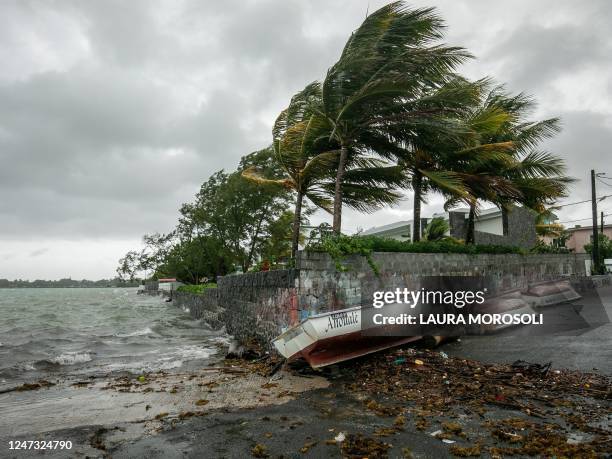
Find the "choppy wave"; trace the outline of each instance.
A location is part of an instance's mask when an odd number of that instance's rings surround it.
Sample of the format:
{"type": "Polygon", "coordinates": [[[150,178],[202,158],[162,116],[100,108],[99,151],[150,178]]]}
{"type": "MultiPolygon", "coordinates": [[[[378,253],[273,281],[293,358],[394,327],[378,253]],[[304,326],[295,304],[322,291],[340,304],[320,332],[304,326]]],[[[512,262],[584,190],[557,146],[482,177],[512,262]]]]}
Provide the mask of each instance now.
{"type": "Polygon", "coordinates": [[[189,360],[206,359],[213,355],[217,353],[216,349],[204,347],[196,345],[189,345],[180,348],[176,350],[173,354],[178,356],[185,360],[189,360]]]}
{"type": "Polygon", "coordinates": [[[48,359],[48,362],[64,366],[67,365],[72,365],[80,363],[85,363],[93,360],[92,354],[88,352],[68,352],[52,358],[48,359]]]}
{"type": "Polygon", "coordinates": [[[128,337],[143,336],[151,334],[155,333],[154,332],[150,327],[146,327],[146,328],[132,332],[132,333],[121,334],[117,334],[114,336],[121,337],[128,337]]]}
{"type": "Polygon", "coordinates": [[[197,365],[217,354],[217,345],[227,343],[225,338],[207,328],[174,305],[163,302],[160,298],[136,295],[136,290],[84,289],[20,289],[0,296],[0,309],[3,313],[3,325],[0,329],[0,377],[17,383],[39,375],[58,377],[63,373],[74,375],[88,375],[117,370],[133,372],[142,371],[171,370],[184,366],[197,365]]]}
{"type": "Polygon", "coordinates": [[[210,338],[209,337],[209,341],[213,343],[218,344],[225,346],[229,346],[230,345],[232,340],[227,336],[218,336],[210,338]]]}
{"type": "Polygon", "coordinates": [[[36,368],[33,362],[23,362],[23,363],[16,366],[17,369],[23,371],[32,371],[36,370],[36,368]]]}

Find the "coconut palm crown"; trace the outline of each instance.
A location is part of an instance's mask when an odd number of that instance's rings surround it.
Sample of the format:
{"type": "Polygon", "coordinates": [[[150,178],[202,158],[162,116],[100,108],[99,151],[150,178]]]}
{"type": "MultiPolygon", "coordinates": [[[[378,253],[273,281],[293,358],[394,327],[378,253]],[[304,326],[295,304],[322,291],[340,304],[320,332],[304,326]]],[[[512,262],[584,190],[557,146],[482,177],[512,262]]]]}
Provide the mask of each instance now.
{"type": "Polygon", "coordinates": [[[419,101],[430,94],[431,90],[446,81],[451,71],[471,56],[462,48],[433,44],[442,37],[444,23],[432,8],[410,9],[402,2],[393,2],[372,13],[350,37],[339,59],[328,71],[322,86],[322,105],[321,114],[331,126],[330,138],[336,141],[340,151],[334,189],[333,228],[338,233],[341,229],[343,182],[350,155],[366,155],[379,152],[367,143],[367,139],[387,136],[389,126],[401,123],[406,126],[416,123],[426,123],[435,113],[420,110],[419,101]]]}

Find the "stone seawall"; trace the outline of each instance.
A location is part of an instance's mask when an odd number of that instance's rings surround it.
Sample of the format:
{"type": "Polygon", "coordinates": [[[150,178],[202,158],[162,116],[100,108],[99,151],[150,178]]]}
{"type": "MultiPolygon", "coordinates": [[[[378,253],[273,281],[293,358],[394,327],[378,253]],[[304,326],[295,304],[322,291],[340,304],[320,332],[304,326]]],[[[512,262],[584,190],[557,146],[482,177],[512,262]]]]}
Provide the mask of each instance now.
{"type": "MultiPolygon", "coordinates": [[[[224,326],[226,321],[225,316],[225,309],[219,305],[218,296],[218,292],[216,288],[210,288],[205,290],[200,294],[196,294],[185,292],[180,292],[174,291],[171,296],[173,304],[188,312],[194,319],[203,320],[214,329],[220,329],[224,326]]],[[[164,295],[170,297],[169,292],[164,295]]]]}
{"type": "Polygon", "coordinates": [[[254,339],[266,344],[282,330],[298,321],[297,279],[300,271],[293,269],[288,269],[238,275],[224,276],[218,280],[218,302],[225,310],[226,331],[239,340],[244,341],[254,339]]]}
{"type": "Polygon", "coordinates": [[[577,278],[573,279],[572,285],[575,290],[580,293],[591,291],[595,289],[612,286],[612,274],[607,274],[603,275],[593,275],[593,276],[577,278]]]}
{"type": "Polygon", "coordinates": [[[181,308],[189,311],[193,318],[198,319],[202,318],[208,312],[217,312],[219,307],[217,289],[213,288],[210,288],[203,291],[202,294],[192,294],[192,293],[176,291],[172,292],[172,299],[175,305],[181,308]]]}
{"type": "Polygon", "coordinates": [[[205,291],[204,295],[179,294],[175,297],[176,305],[188,308],[194,317],[225,322],[228,332],[241,341],[256,340],[266,344],[285,329],[310,315],[354,306],[371,304],[372,293],[377,290],[387,290],[412,286],[424,276],[482,276],[486,278],[487,288],[493,294],[515,289],[527,289],[530,284],[564,278],[578,278],[587,274],[584,261],[589,258],[587,254],[574,254],[492,255],[389,253],[374,253],[373,258],[380,271],[380,275],[376,276],[363,256],[348,256],[343,263],[347,270],[338,271],[333,260],[326,253],[310,253],[300,252],[294,269],[232,275],[219,278],[217,288],[205,291]]]}
{"type": "Polygon", "coordinates": [[[319,312],[361,305],[371,304],[372,295],[375,290],[386,290],[414,286],[423,276],[478,276],[486,278],[486,286],[491,295],[515,289],[527,289],[530,284],[574,276],[585,276],[586,272],[584,260],[589,259],[587,254],[532,254],[528,255],[508,254],[499,255],[489,254],[470,255],[466,254],[382,253],[375,253],[371,256],[381,272],[377,277],[363,256],[348,256],[343,263],[347,271],[340,272],[335,269],[335,262],[325,253],[300,253],[297,265],[300,271],[298,288],[300,301],[299,307],[302,316],[319,312]]]}

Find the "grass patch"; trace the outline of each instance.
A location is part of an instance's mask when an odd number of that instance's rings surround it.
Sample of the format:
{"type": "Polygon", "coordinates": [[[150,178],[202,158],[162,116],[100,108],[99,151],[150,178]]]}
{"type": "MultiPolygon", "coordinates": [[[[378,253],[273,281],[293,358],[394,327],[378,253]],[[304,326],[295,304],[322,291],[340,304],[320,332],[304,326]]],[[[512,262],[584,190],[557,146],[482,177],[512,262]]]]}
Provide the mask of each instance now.
{"type": "Polygon", "coordinates": [[[177,292],[183,292],[195,294],[202,294],[205,290],[218,287],[216,283],[205,283],[207,284],[191,285],[183,285],[177,288],[177,292]]]}

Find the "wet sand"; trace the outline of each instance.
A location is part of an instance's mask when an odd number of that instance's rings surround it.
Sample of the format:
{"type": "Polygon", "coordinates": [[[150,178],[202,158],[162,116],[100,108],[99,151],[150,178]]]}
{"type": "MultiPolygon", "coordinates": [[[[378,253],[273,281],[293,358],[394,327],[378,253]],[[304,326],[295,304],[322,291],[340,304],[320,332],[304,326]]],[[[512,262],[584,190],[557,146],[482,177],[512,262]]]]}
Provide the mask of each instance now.
{"type": "MultiPolygon", "coordinates": [[[[263,446],[260,457],[341,457],[341,444],[333,439],[342,433],[355,432],[370,433],[387,425],[389,421],[364,408],[362,398],[346,391],[338,381],[342,377],[328,373],[324,376],[311,375],[303,376],[291,371],[282,371],[271,377],[264,377],[252,372],[230,367],[222,370],[213,369],[187,374],[152,374],[142,383],[132,376],[81,384],[76,381],[66,380],[50,388],[13,393],[15,411],[3,413],[0,431],[10,433],[0,435],[1,443],[6,446],[8,440],[71,440],[74,446],[71,451],[44,451],[44,457],[57,458],[71,457],[156,458],[191,457],[257,457],[256,445],[263,446]],[[44,418],[37,417],[37,410],[49,411],[49,406],[42,407],[37,398],[56,406],[55,415],[44,418]]],[[[448,454],[446,444],[413,428],[405,431],[395,441],[416,446],[415,453],[421,452],[426,457],[441,457],[448,454]]],[[[1,457],[40,457],[43,452],[5,450],[1,457]]]]}
{"type": "MultiPolygon", "coordinates": [[[[496,448],[507,451],[535,451],[544,455],[602,455],[612,443],[612,410],[610,377],[593,373],[487,364],[447,356],[444,352],[407,348],[391,350],[318,372],[302,368],[286,368],[270,377],[265,374],[272,364],[228,360],[218,365],[183,374],[154,373],[142,378],[126,376],[84,382],[65,380],[49,388],[13,393],[15,410],[2,416],[2,445],[9,439],[71,440],[75,447],[70,451],[46,451],[43,457],[179,458],[309,457],[408,457],[495,456],[496,448]],[[56,404],[57,413],[45,419],[37,416],[37,398],[56,404]]],[[[2,457],[40,457],[42,452],[4,450],[2,457]]],[[[38,406],[40,412],[48,412],[48,407],[38,406]]]]}
{"type": "MultiPolygon", "coordinates": [[[[189,418],[204,416],[219,410],[253,409],[265,405],[276,405],[286,403],[304,391],[328,387],[330,383],[323,377],[301,377],[285,372],[278,373],[273,380],[243,368],[227,365],[204,368],[187,373],[153,373],[142,376],[132,375],[104,378],[53,380],[51,386],[30,390],[17,390],[3,394],[6,408],[0,417],[0,444],[7,446],[9,440],[70,440],[75,445],[71,452],[45,451],[45,457],[64,457],[79,456],[100,457],[106,454],[102,448],[102,430],[110,437],[104,439],[105,448],[132,440],[156,434],[189,418]]],[[[31,451],[9,451],[3,448],[0,457],[32,457],[42,454],[31,451]]]]}

